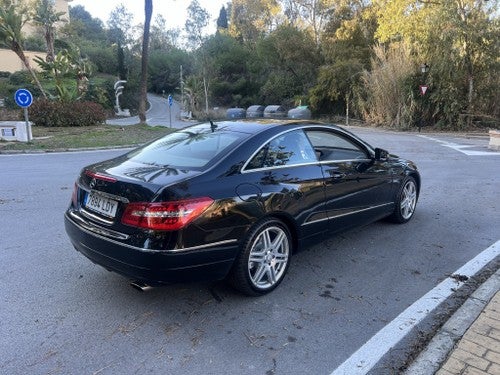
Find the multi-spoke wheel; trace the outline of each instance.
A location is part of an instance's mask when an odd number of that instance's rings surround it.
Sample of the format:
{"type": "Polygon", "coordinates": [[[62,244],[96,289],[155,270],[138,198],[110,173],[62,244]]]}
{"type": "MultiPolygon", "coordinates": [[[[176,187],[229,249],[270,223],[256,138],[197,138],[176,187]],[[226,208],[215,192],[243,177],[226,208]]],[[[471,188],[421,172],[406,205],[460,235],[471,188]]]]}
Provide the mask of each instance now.
{"type": "Polygon", "coordinates": [[[404,182],[397,196],[395,211],[390,217],[391,220],[398,223],[404,223],[410,220],[414,214],[418,198],[418,191],[416,183],[414,177],[408,176],[404,182]]]}
{"type": "Polygon", "coordinates": [[[231,273],[230,279],[234,287],[246,294],[251,295],[260,295],[265,294],[276,288],[283,278],[288,268],[290,261],[292,245],[290,232],[282,222],[276,219],[267,219],[259,224],[250,231],[245,241],[231,273]]]}

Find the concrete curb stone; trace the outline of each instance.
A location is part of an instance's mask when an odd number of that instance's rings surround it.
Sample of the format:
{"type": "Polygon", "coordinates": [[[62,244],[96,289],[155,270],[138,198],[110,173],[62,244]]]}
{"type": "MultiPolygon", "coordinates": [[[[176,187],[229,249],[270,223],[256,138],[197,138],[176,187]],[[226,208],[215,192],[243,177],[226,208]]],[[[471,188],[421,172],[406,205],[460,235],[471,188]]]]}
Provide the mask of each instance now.
{"type": "Polygon", "coordinates": [[[406,375],[424,375],[435,374],[441,367],[455,347],[457,343],[481,314],[495,295],[500,289],[500,270],[497,270],[487,281],[482,284],[450,318],[443,326],[426,347],[404,373],[406,375]]]}

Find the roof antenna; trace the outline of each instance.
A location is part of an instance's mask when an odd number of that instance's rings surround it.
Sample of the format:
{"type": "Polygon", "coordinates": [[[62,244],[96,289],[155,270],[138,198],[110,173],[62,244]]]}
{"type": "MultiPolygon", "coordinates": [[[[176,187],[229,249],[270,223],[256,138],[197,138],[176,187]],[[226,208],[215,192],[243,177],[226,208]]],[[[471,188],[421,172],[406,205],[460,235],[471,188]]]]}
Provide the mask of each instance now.
{"type": "Polygon", "coordinates": [[[211,127],[212,133],[215,132],[216,128],[217,130],[217,126],[210,118],[209,120],[211,127]]]}

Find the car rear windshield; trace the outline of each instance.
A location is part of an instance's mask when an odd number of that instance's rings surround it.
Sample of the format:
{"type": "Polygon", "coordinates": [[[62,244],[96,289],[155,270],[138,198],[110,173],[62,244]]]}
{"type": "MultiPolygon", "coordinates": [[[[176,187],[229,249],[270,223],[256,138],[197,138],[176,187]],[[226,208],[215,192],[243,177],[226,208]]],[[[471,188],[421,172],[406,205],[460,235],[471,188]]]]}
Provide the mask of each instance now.
{"type": "Polygon", "coordinates": [[[128,154],[129,159],[142,163],[190,169],[202,169],[219,156],[241,142],[249,134],[229,131],[214,124],[200,124],[172,133],[128,154]]]}

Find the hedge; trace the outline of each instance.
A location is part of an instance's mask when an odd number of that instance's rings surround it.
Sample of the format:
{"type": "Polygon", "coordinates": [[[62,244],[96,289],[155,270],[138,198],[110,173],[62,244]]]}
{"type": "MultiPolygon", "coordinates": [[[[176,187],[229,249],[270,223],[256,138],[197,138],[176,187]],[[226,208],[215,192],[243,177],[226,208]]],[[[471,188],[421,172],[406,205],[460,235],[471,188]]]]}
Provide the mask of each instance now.
{"type": "Polygon", "coordinates": [[[90,126],[102,123],[106,120],[106,115],[105,111],[101,105],[93,102],[81,101],[83,102],[64,102],[52,101],[45,99],[37,99],[29,108],[29,113],[30,119],[36,126],[55,127],[84,126],[90,126]]]}

